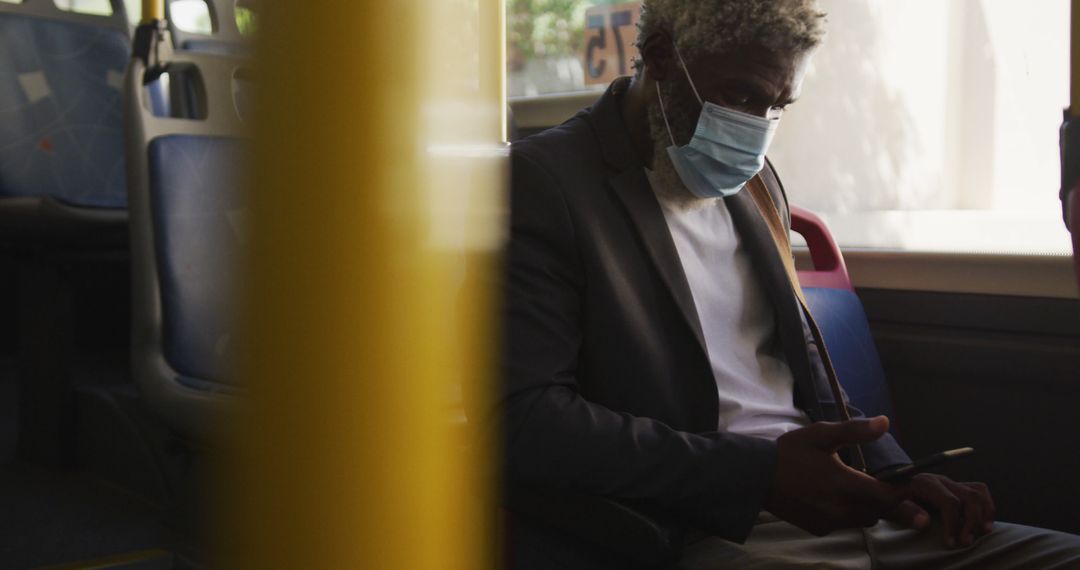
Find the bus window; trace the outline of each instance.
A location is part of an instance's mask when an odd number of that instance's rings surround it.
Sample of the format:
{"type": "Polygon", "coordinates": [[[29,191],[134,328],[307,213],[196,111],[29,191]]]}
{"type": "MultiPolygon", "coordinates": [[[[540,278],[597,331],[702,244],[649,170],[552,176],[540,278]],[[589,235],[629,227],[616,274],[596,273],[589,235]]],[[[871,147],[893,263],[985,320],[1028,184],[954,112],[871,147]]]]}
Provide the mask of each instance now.
{"type": "Polygon", "coordinates": [[[209,8],[205,0],[175,0],[169,3],[170,15],[176,28],[185,32],[209,35],[213,33],[212,19],[209,8]]]}
{"type": "Polygon", "coordinates": [[[566,2],[539,3],[523,0],[509,0],[507,8],[507,79],[509,97],[516,97],[584,91],[600,92],[613,77],[629,73],[640,3],[629,3],[607,0],[574,0],[566,2]]]}
{"type": "Polygon", "coordinates": [[[793,202],[818,213],[827,221],[841,246],[905,251],[1061,255],[1070,253],[1069,235],[1061,223],[1057,135],[1062,110],[1069,101],[1069,3],[1065,0],[1049,0],[1033,11],[1021,1],[937,2],[932,0],[867,2],[823,0],[831,32],[815,56],[799,102],[785,115],[770,155],[786,182],[793,202]]]}
{"type": "Polygon", "coordinates": [[[134,26],[140,22],[142,15],[142,0],[124,0],[125,10],[130,24],[134,26]]]}
{"type": "Polygon", "coordinates": [[[67,11],[84,14],[108,16],[113,14],[112,6],[109,0],[55,0],[56,6],[61,9],[67,11]]]}
{"type": "MultiPolygon", "coordinates": [[[[1068,99],[1069,1],[1052,0],[1033,12],[1021,2],[936,2],[932,0],[889,0],[877,3],[821,0],[831,32],[816,54],[803,89],[805,97],[786,114],[770,155],[788,185],[792,201],[819,214],[829,224],[841,246],[900,251],[1059,255],[1070,253],[1069,235],[1060,222],[1061,206],[1053,189],[1058,187],[1057,130],[1068,99]]],[[[631,61],[641,3],[593,0],[541,3],[510,0],[508,5],[507,68],[509,95],[524,135],[559,122],[586,105],[615,77],[633,73],[631,61]],[[560,106],[549,96],[556,93],[580,93],[560,106]],[[547,106],[538,121],[533,109],[547,106]]]]}

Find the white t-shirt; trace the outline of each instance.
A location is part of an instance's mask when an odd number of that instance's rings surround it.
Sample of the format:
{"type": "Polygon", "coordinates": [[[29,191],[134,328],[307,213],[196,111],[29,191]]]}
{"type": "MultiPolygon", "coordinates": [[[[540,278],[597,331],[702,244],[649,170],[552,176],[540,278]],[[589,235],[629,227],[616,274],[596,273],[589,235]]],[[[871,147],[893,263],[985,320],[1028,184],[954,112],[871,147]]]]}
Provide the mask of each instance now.
{"type": "MultiPolygon", "coordinates": [[[[811,423],[806,414],[794,405],[794,379],[778,341],[774,310],[766,295],[722,199],[705,200],[691,205],[677,205],[664,198],[665,192],[656,192],[690,287],[704,335],[719,398],[719,430],[770,439],[811,423]]],[[[647,170],[651,183],[656,184],[652,172],[647,170]]]]}

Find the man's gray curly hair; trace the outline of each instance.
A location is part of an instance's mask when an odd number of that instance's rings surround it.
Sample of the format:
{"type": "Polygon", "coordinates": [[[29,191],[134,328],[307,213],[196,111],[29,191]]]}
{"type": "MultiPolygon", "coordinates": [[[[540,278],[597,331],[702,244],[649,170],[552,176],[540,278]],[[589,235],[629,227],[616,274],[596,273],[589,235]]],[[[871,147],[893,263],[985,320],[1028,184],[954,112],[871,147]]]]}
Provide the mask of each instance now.
{"type": "MultiPolygon", "coordinates": [[[[684,57],[694,59],[703,54],[720,54],[743,46],[757,45],[780,52],[801,53],[817,47],[824,36],[824,14],[819,9],[817,0],[644,0],[636,45],[640,48],[646,38],[657,32],[667,33],[677,44],[684,57]]],[[[640,71],[641,63],[639,58],[635,63],[635,69],[640,71]]]]}

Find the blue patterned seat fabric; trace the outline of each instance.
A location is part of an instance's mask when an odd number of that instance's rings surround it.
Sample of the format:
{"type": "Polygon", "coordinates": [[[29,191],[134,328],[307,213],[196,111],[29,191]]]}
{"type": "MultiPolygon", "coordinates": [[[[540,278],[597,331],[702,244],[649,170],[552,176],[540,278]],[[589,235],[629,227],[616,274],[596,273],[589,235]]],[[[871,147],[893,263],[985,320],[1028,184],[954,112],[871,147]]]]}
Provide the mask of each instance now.
{"type": "Polygon", "coordinates": [[[150,194],[163,321],[163,349],[166,360],[184,384],[201,389],[212,389],[225,383],[228,375],[224,365],[233,348],[231,339],[232,283],[245,237],[245,214],[240,177],[246,155],[246,145],[242,140],[205,136],[169,135],[154,139],[149,146],[150,194]]]}
{"type": "Polygon", "coordinates": [[[250,50],[246,45],[211,39],[203,40],[185,40],[179,49],[215,55],[223,55],[244,56],[249,55],[250,50]]]}
{"type": "Polygon", "coordinates": [[[0,197],[50,197],[77,206],[120,208],[126,207],[126,180],[121,100],[125,67],[129,58],[130,46],[128,36],[121,30],[9,13],[0,13],[0,197]]]}
{"type": "Polygon", "coordinates": [[[820,328],[837,374],[852,404],[868,416],[885,415],[893,417],[891,400],[885,376],[864,309],[858,297],[850,290],[821,288],[803,288],[811,311],[820,328]]]}

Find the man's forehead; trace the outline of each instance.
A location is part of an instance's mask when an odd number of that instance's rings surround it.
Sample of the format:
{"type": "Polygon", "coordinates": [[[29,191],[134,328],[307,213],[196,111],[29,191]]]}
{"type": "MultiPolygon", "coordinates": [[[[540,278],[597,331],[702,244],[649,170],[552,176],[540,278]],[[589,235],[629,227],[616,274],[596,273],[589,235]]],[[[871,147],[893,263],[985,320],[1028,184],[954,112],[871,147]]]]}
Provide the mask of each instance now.
{"type": "Polygon", "coordinates": [[[699,72],[703,75],[702,82],[709,83],[720,81],[743,80],[756,83],[767,83],[769,87],[797,89],[809,58],[807,53],[784,53],[760,47],[749,46],[744,48],[739,48],[719,54],[703,55],[699,60],[699,72]]]}
{"type": "Polygon", "coordinates": [[[796,69],[805,56],[801,54],[782,53],[762,47],[748,46],[731,50],[718,54],[705,54],[699,60],[709,73],[731,75],[740,75],[779,76],[794,75],[796,69]]]}

